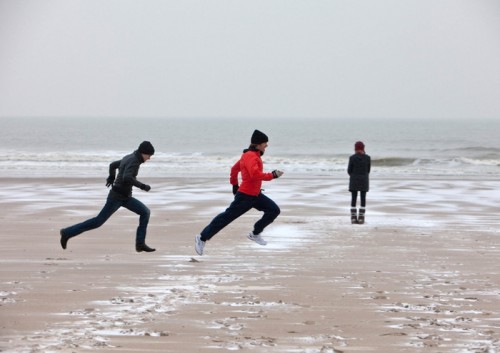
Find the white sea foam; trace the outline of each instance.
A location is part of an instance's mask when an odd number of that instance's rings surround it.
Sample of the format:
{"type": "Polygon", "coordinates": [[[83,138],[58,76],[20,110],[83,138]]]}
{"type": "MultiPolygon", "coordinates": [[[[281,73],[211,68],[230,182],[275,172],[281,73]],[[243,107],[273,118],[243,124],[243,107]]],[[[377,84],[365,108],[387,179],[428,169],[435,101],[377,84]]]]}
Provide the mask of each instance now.
{"type": "Polygon", "coordinates": [[[151,161],[141,168],[141,175],[162,177],[170,175],[228,175],[230,167],[248,145],[251,132],[258,127],[266,132],[270,139],[269,147],[263,159],[268,169],[282,169],[291,174],[327,175],[334,176],[345,175],[348,158],[353,152],[354,140],[363,139],[374,164],[372,173],[382,175],[437,175],[452,176],[461,175],[498,176],[500,172],[500,151],[495,133],[500,129],[500,121],[481,124],[474,120],[450,123],[445,121],[395,121],[373,120],[350,122],[323,119],[287,120],[247,120],[235,122],[227,119],[143,119],[139,125],[132,119],[122,119],[118,121],[111,119],[12,119],[4,118],[0,132],[0,177],[59,177],[63,176],[88,177],[107,176],[109,163],[131,153],[142,140],[151,140],[157,149],[151,161]]]}

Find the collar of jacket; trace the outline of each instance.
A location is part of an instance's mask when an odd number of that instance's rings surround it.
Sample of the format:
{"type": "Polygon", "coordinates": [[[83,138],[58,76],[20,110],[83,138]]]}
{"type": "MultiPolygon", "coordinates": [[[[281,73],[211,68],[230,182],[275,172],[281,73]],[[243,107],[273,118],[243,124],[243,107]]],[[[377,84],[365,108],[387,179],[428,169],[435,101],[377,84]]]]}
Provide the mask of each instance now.
{"type": "Polygon", "coordinates": [[[141,153],[138,151],[140,150],[136,150],[135,152],[134,150],[134,154],[138,160],[141,164],[145,162],[143,158],[141,153]]]}
{"type": "Polygon", "coordinates": [[[248,148],[243,150],[243,153],[249,152],[250,151],[255,152],[259,152],[261,157],[262,156],[264,155],[264,152],[259,150],[254,147],[250,147],[248,148]]]}

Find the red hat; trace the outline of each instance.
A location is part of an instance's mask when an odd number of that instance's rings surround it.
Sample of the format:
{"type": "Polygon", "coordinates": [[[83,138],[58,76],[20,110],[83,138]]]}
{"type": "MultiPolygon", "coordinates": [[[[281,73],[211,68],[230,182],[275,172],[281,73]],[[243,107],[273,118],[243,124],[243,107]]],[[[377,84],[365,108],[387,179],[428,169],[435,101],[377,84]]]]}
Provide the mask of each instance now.
{"type": "Polygon", "coordinates": [[[357,141],[354,146],[354,148],[356,151],[359,150],[364,151],[365,146],[363,142],[361,141],[357,141]]]}

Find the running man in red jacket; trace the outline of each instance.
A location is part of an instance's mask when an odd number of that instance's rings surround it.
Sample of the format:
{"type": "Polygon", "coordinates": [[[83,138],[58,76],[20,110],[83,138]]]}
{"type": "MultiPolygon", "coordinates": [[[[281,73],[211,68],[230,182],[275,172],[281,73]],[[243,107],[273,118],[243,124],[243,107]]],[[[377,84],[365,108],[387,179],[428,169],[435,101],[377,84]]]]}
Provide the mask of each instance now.
{"type": "Polygon", "coordinates": [[[255,223],[253,231],[249,233],[247,237],[251,240],[261,245],[266,245],[267,243],[260,235],[266,226],[272,223],[280,213],[280,210],[276,203],[266,196],[261,191],[262,181],[269,181],[283,175],[282,171],[278,170],[268,173],[263,173],[263,164],[261,157],[264,153],[268,145],[268,137],[263,133],[256,129],[251,136],[251,143],[248,149],[244,150],[240,160],[236,162],[231,169],[230,182],[233,186],[234,201],[231,204],[225,211],[214,218],[209,225],[205,227],[201,233],[195,237],[195,249],[198,254],[202,256],[206,240],[210,240],[217,233],[233,221],[253,208],[258,210],[264,212],[263,217],[255,223]],[[238,185],[238,174],[241,173],[242,181],[241,185],[238,185]]]}

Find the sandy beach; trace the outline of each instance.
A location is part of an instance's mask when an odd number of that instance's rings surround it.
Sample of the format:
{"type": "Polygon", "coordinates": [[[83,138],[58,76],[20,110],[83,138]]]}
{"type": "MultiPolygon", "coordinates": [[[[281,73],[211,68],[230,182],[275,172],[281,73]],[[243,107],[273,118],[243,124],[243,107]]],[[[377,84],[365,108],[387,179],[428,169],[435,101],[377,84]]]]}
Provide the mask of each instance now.
{"type": "Polygon", "coordinates": [[[95,216],[103,205],[107,192],[102,179],[2,179],[0,197],[2,226],[0,256],[0,352],[141,352],[305,352],[309,353],[380,352],[500,353],[500,230],[497,223],[500,210],[500,181],[450,178],[373,179],[368,197],[367,224],[351,226],[348,212],[350,196],[346,189],[346,179],[286,177],[265,185],[265,193],[280,205],[282,213],[263,235],[269,245],[259,246],[244,237],[261,214],[253,210],[229,226],[207,243],[203,257],[194,252],[194,237],[217,214],[225,209],[232,199],[231,189],[225,178],[188,178],[149,179],[151,193],[135,191],[134,195],[152,210],[146,243],[158,249],[153,253],[135,253],[134,240],[138,217],[126,210],[119,210],[103,227],[71,239],[65,251],[59,246],[59,229],[95,216]]]}

